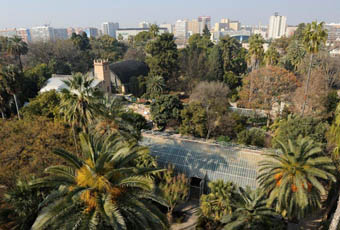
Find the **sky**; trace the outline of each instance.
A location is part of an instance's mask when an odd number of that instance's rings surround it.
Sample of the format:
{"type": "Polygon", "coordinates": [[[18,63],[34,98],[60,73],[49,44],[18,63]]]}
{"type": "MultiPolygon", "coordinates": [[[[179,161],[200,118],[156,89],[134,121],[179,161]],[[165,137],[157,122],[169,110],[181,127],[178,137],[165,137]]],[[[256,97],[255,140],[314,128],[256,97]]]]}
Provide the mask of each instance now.
{"type": "Polygon", "coordinates": [[[132,27],[137,26],[140,21],[147,21],[151,23],[174,23],[178,19],[192,19],[201,16],[211,16],[213,22],[217,22],[222,18],[228,18],[234,20],[239,20],[242,24],[249,25],[264,25],[268,24],[270,15],[277,11],[281,15],[287,16],[287,21],[289,25],[295,25],[301,22],[309,22],[315,20],[329,22],[336,22],[340,23],[340,0],[0,0],[0,29],[10,28],[29,27],[49,24],[53,27],[84,27],[89,26],[96,27],[100,27],[101,23],[106,21],[119,22],[121,27],[132,27]]]}

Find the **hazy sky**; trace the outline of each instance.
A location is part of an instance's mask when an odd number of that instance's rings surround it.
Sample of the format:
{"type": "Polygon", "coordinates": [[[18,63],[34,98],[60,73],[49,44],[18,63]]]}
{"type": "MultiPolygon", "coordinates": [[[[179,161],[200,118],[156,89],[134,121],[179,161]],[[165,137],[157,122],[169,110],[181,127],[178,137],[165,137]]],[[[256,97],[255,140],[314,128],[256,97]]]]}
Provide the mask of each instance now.
{"type": "Polygon", "coordinates": [[[135,26],[141,21],[145,21],[161,23],[166,22],[173,23],[178,19],[191,19],[201,15],[208,15],[212,17],[212,21],[215,22],[222,18],[229,18],[235,20],[240,20],[242,24],[268,24],[269,16],[275,12],[288,17],[288,24],[292,25],[302,22],[308,22],[316,19],[328,22],[340,22],[340,0],[203,0],[93,0],[0,0],[0,28],[23,27],[31,27],[45,24],[49,24],[54,27],[83,26],[92,26],[99,27],[101,22],[108,21],[119,22],[121,27],[131,26],[135,26]]]}

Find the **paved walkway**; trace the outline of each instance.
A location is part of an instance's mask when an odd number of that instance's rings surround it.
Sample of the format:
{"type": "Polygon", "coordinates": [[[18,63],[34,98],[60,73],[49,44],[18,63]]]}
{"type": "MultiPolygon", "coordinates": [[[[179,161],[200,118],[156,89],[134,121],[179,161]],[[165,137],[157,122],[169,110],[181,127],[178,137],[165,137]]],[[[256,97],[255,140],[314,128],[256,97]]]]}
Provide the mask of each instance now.
{"type": "Polygon", "coordinates": [[[183,206],[178,209],[185,213],[185,222],[178,224],[172,224],[170,229],[173,230],[195,230],[197,221],[198,221],[198,211],[199,205],[198,201],[190,201],[186,203],[183,206]]]}

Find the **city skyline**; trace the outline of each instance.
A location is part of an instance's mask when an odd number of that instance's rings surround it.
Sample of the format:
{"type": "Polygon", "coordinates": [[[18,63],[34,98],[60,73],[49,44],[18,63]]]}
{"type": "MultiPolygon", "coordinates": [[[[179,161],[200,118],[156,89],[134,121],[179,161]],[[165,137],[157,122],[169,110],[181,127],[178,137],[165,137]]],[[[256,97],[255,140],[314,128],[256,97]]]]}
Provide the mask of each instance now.
{"type": "Polygon", "coordinates": [[[0,17],[0,29],[11,28],[18,28],[22,27],[26,28],[48,24],[54,27],[96,27],[100,28],[101,23],[107,21],[118,22],[123,27],[137,27],[139,22],[144,21],[161,24],[166,22],[174,24],[179,19],[191,19],[200,16],[212,16],[212,23],[218,22],[221,18],[228,18],[241,21],[242,24],[253,25],[259,24],[268,25],[270,16],[275,12],[287,17],[287,24],[291,25],[295,25],[301,22],[309,22],[313,20],[324,21],[328,23],[335,22],[340,22],[340,15],[337,13],[340,9],[340,1],[332,0],[327,0],[323,2],[315,0],[302,0],[296,1],[290,0],[273,2],[269,0],[261,0],[257,1],[249,0],[245,0],[239,3],[232,1],[224,1],[216,0],[212,2],[187,0],[185,2],[177,0],[166,2],[158,2],[154,0],[149,0],[141,2],[134,0],[118,0],[114,3],[108,0],[103,0],[99,3],[93,4],[93,2],[88,0],[75,0],[71,1],[61,0],[57,2],[49,2],[41,0],[36,0],[28,2],[21,0],[0,0],[3,2],[0,17]]]}

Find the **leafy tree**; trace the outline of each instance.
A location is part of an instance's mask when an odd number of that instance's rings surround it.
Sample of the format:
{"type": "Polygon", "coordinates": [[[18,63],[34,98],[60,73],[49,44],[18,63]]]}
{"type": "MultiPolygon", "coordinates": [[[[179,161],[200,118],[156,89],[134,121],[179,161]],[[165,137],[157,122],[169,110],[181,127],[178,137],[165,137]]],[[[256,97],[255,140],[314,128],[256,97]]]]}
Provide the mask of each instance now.
{"type": "Polygon", "coordinates": [[[265,138],[266,134],[264,130],[257,128],[252,128],[250,129],[241,131],[237,136],[237,141],[239,144],[252,145],[260,147],[264,147],[265,145],[265,138]]]}
{"type": "Polygon", "coordinates": [[[164,198],[168,203],[169,204],[168,211],[168,218],[170,224],[172,221],[172,216],[174,208],[179,204],[185,201],[188,196],[189,192],[189,179],[183,174],[175,174],[173,166],[169,165],[166,171],[161,173],[160,179],[161,181],[159,185],[159,189],[160,189],[164,198]]]}
{"type": "Polygon", "coordinates": [[[205,24],[205,26],[203,30],[203,36],[210,39],[211,34],[208,28],[207,24],[205,24]]]}
{"type": "Polygon", "coordinates": [[[150,33],[152,38],[156,38],[156,36],[157,36],[159,32],[159,28],[156,24],[152,24],[150,27],[149,32],[150,33]]]}
{"type": "MultiPolygon", "coordinates": [[[[209,80],[216,81],[223,81],[224,79],[224,71],[223,64],[222,51],[219,46],[214,46],[211,50],[208,57],[209,68],[209,72],[208,74],[209,80]]],[[[238,84],[234,85],[229,82],[226,81],[225,83],[229,86],[233,86],[230,88],[236,88],[238,84]]]]}
{"type": "Polygon", "coordinates": [[[62,163],[57,157],[51,156],[50,153],[54,148],[59,147],[66,149],[69,151],[74,151],[75,149],[72,139],[71,130],[61,123],[57,121],[52,121],[43,117],[34,117],[34,119],[10,120],[0,121],[0,150],[1,154],[0,169],[0,178],[1,184],[10,187],[14,186],[17,179],[33,174],[37,177],[43,175],[43,170],[47,167],[53,164],[62,163]]]}
{"type": "Polygon", "coordinates": [[[282,56],[287,54],[287,49],[291,41],[291,38],[286,38],[288,37],[284,36],[283,37],[273,40],[271,44],[270,45],[278,50],[278,51],[282,56]]]}
{"type": "Polygon", "coordinates": [[[321,121],[322,120],[311,117],[302,117],[290,115],[286,119],[282,119],[273,125],[274,131],[274,138],[272,142],[274,147],[278,147],[280,146],[277,142],[277,140],[284,143],[288,143],[288,139],[296,140],[299,136],[311,138],[314,142],[321,143],[327,143],[326,137],[326,133],[329,127],[327,123],[321,121]]]}
{"type": "Polygon", "coordinates": [[[48,79],[51,78],[52,74],[52,70],[51,67],[46,64],[38,64],[32,68],[26,69],[24,73],[26,78],[30,79],[36,86],[37,91],[41,89],[45,84],[48,79]]]}
{"type": "Polygon", "coordinates": [[[203,194],[200,199],[200,210],[202,215],[207,218],[215,221],[220,222],[224,216],[233,213],[234,207],[238,202],[240,197],[237,192],[237,187],[231,182],[226,183],[221,180],[216,181],[207,183],[210,191],[207,195],[203,194]]]}
{"type": "MultiPolygon", "coordinates": [[[[131,77],[129,80],[128,91],[132,93],[135,97],[142,97],[146,92],[147,85],[146,78],[147,77],[142,76],[137,76],[139,77],[131,77]]],[[[163,79],[162,81],[164,81],[163,79]]]]}
{"type": "Polygon", "coordinates": [[[102,96],[102,92],[97,88],[93,88],[93,80],[95,79],[90,79],[88,75],[84,75],[77,73],[72,76],[72,78],[63,82],[66,84],[67,88],[62,89],[61,94],[61,99],[60,110],[66,122],[68,122],[72,127],[74,131],[77,128],[82,128],[83,132],[87,133],[89,124],[93,123],[95,118],[95,114],[100,110],[100,105],[99,100],[102,96]]]}
{"type": "Polygon", "coordinates": [[[206,111],[200,103],[196,103],[194,102],[184,107],[184,108],[181,112],[181,118],[182,122],[180,128],[180,133],[185,135],[188,134],[192,134],[193,136],[200,137],[205,137],[207,133],[207,129],[206,125],[207,121],[206,111]]]}
{"type": "Polygon", "coordinates": [[[148,55],[146,59],[146,63],[147,63],[150,69],[150,75],[155,76],[162,76],[166,82],[168,80],[172,77],[177,75],[178,67],[178,56],[177,47],[174,41],[174,34],[164,33],[148,43],[146,47],[146,52],[148,55]]]}
{"type": "Polygon", "coordinates": [[[44,192],[39,189],[30,187],[28,179],[19,179],[14,187],[10,189],[4,194],[2,199],[0,195],[0,229],[5,230],[23,230],[30,229],[35,220],[38,215],[40,203],[43,201],[44,196],[44,192]]]}
{"type": "Polygon", "coordinates": [[[306,54],[306,52],[301,41],[297,40],[293,40],[289,45],[287,49],[287,54],[284,59],[283,62],[283,64],[287,70],[293,71],[297,71],[306,54]]]}
{"type": "Polygon", "coordinates": [[[207,134],[206,139],[209,139],[210,135],[216,128],[219,124],[219,122],[223,114],[227,112],[229,106],[228,97],[230,91],[228,87],[224,84],[220,82],[200,82],[195,88],[192,93],[190,97],[190,102],[196,102],[201,104],[205,110],[206,114],[207,124],[207,134]]]}
{"type": "Polygon", "coordinates": [[[280,224],[279,216],[273,209],[266,207],[266,195],[262,190],[258,189],[254,191],[246,191],[240,187],[239,189],[241,198],[240,207],[239,205],[233,213],[226,216],[222,219],[222,223],[226,224],[222,230],[228,230],[241,229],[246,230],[279,229],[283,230],[286,229],[281,220],[280,224]]]}
{"type": "Polygon", "coordinates": [[[166,86],[164,80],[165,79],[161,76],[148,76],[146,82],[146,97],[154,99],[160,96],[163,92],[166,86]]]}
{"type": "Polygon", "coordinates": [[[97,39],[91,39],[90,43],[91,45],[91,54],[92,52],[94,58],[97,59],[107,59],[111,62],[115,62],[122,59],[127,49],[126,45],[125,45],[114,38],[108,35],[104,35],[97,39]]]}
{"type": "Polygon", "coordinates": [[[90,50],[91,48],[90,41],[85,32],[83,32],[80,34],[72,33],[71,40],[76,47],[80,50],[83,51],[90,50]]]}
{"type": "Polygon", "coordinates": [[[264,58],[265,62],[267,66],[274,66],[278,64],[279,63],[280,55],[278,51],[272,46],[270,46],[266,52],[265,51],[264,58]]]}
{"type": "Polygon", "coordinates": [[[309,88],[309,84],[311,73],[313,58],[316,53],[318,53],[319,50],[322,45],[325,45],[328,36],[327,31],[324,27],[324,22],[318,23],[315,20],[314,22],[307,24],[307,25],[304,31],[303,38],[303,43],[306,49],[306,50],[310,55],[310,65],[308,70],[308,74],[306,86],[305,91],[305,100],[303,105],[301,114],[304,115],[304,112],[307,101],[307,97],[309,88]]]}
{"type": "Polygon", "coordinates": [[[58,94],[55,90],[51,90],[38,95],[38,96],[31,100],[30,100],[29,104],[24,107],[23,107],[21,111],[24,117],[27,117],[32,118],[35,116],[41,116],[49,118],[54,118],[58,116],[59,114],[59,110],[58,106],[59,106],[61,101],[60,94],[58,94]]]}
{"type": "Polygon", "coordinates": [[[45,205],[32,227],[33,230],[51,229],[60,228],[67,229],[76,228],[85,229],[90,227],[94,229],[134,229],[138,228],[153,229],[165,229],[168,225],[165,217],[158,209],[155,204],[166,205],[165,201],[154,193],[154,182],[147,174],[158,170],[153,168],[136,168],[134,160],[146,152],[147,148],[125,142],[119,135],[113,135],[103,138],[93,135],[81,135],[82,156],[80,157],[61,149],[57,149],[53,152],[68,162],[68,166],[60,165],[53,166],[46,169],[47,176],[32,182],[32,186],[44,188],[60,188],[50,194],[44,201],[45,205]]]}
{"type": "Polygon", "coordinates": [[[296,218],[298,219],[302,218],[308,213],[317,208],[321,208],[321,196],[327,193],[322,180],[330,180],[335,182],[336,180],[333,174],[335,169],[334,165],[331,159],[323,155],[322,150],[319,145],[310,139],[300,137],[295,140],[289,139],[288,144],[278,141],[279,149],[279,153],[268,154],[268,159],[260,163],[260,171],[259,182],[269,196],[268,205],[274,207],[276,211],[281,213],[286,216],[291,220],[296,218]]]}
{"type": "Polygon", "coordinates": [[[150,41],[152,38],[152,33],[151,35],[150,31],[141,31],[143,32],[139,32],[134,38],[134,46],[138,46],[145,47],[148,41],[150,41]]]}
{"type": "Polygon", "coordinates": [[[3,120],[4,118],[5,120],[5,116],[6,110],[8,107],[8,103],[10,99],[10,96],[7,91],[5,87],[5,83],[2,81],[0,81],[0,112],[3,120]]]}
{"type": "Polygon", "coordinates": [[[177,96],[171,95],[163,95],[159,97],[151,104],[150,112],[151,112],[152,119],[156,124],[159,129],[165,129],[167,125],[170,121],[180,121],[180,115],[181,111],[183,108],[183,106],[181,102],[177,96]]]}
{"type": "Polygon", "coordinates": [[[27,54],[28,50],[28,48],[27,43],[22,40],[23,39],[17,36],[15,36],[8,39],[8,49],[7,51],[9,54],[14,56],[15,60],[19,62],[19,68],[22,73],[23,71],[23,67],[21,59],[21,56],[27,54]]]}

